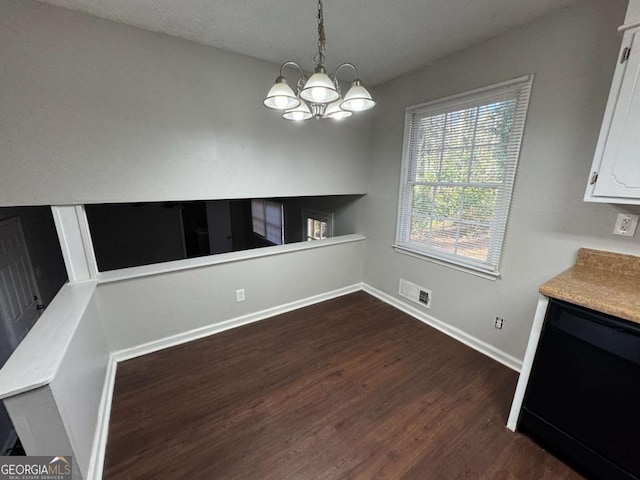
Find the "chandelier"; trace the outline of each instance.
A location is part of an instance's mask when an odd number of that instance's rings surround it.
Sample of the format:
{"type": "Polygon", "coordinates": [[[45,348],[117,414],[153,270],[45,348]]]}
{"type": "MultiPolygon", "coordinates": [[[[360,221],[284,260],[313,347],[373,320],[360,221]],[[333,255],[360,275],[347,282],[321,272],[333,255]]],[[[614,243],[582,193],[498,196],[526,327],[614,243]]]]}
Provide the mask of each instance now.
{"type": "Polygon", "coordinates": [[[325,118],[342,119],[350,116],[355,112],[367,110],[374,107],[375,103],[367,90],[362,84],[356,67],[350,63],[344,63],[338,66],[333,74],[327,74],[325,66],[325,38],[322,0],[318,0],[318,50],[313,59],[315,66],[313,75],[307,77],[301,67],[295,61],[288,61],[282,64],[279,75],[264,101],[264,105],[269,108],[283,111],[282,117],[288,120],[305,120],[315,117],[316,119],[325,118]],[[343,98],[336,75],[342,68],[350,68],[355,72],[355,78],[343,98]],[[289,86],[284,76],[285,67],[294,67],[301,73],[296,83],[296,92],[289,86]]]}

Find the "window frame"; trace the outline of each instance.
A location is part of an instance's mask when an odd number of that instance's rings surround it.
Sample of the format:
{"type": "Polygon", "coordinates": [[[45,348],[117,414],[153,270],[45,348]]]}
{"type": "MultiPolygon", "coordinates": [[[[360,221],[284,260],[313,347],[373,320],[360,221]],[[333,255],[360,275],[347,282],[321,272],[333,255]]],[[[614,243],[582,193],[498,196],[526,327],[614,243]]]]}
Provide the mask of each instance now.
{"type": "Polygon", "coordinates": [[[308,219],[327,223],[326,238],[330,238],[333,237],[334,220],[334,213],[323,212],[309,209],[303,209],[302,212],[303,237],[303,241],[319,240],[309,235],[308,226],[308,219]]]}
{"type": "MultiPolygon", "coordinates": [[[[526,122],[532,84],[534,75],[528,75],[409,107],[405,111],[405,117],[402,160],[398,200],[396,235],[394,246],[396,251],[427,260],[469,273],[494,280],[499,277],[513,193],[526,122]],[[445,251],[410,240],[410,223],[413,211],[413,192],[416,163],[414,158],[415,140],[413,136],[414,124],[417,114],[424,114],[417,119],[431,118],[441,114],[457,112],[484,105],[491,105],[491,96],[503,92],[514,92],[515,101],[514,116],[519,114],[516,137],[505,144],[511,151],[512,172],[499,183],[494,211],[503,214],[498,224],[495,214],[489,225],[490,234],[487,257],[494,262],[480,260],[458,254],[450,254],[445,251]],[[407,189],[411,189],[411,193],[407,193],[407,189]]],[[[481,188],[490,188],[478,181],[472,185],[481,188]]],[[[460,182],[449,182],[453,186],[458,187],[460,182]]],[[[425,182],[446,185],[447,182],[425,182]]],[[[433,212],[428,215],[433,218],[433,212]]],[[[455,238],[459,237],[458,231],[455,238]]]]}

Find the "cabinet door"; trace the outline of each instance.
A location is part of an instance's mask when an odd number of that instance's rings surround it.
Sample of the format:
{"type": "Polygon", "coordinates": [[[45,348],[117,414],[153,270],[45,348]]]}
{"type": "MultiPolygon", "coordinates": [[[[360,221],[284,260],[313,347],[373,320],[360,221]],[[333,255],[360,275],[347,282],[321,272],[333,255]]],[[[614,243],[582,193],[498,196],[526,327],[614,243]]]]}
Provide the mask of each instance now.
{"type": "MultiPolygon", "coordinates": [[[[640,44],[640,31],[634,32],[628,32],[632,39],[626,38],[627,42],[623,43],[623,53],[630,39],[631,52],[624,64],[619,65],[618,69],[622,68],[623,72],[617,98],[610,96],[609,101],[616,101],[609,126],[607,117],[604,122],[598,149],[595,155],[601,154],[601,162],[597,171],[598,177],[593,189],[593,197],[622,197],[640,199],[640,44]]],[[[615,84],[612,88],[612,94],[616,88],[615,84]]]]}

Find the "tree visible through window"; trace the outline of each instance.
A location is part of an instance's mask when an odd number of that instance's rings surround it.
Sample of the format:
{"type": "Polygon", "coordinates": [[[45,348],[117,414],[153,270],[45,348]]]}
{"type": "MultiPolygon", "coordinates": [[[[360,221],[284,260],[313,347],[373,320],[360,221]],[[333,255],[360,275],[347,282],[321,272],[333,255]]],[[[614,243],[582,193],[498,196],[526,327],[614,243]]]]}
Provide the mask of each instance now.
{"type": "Polygon", "coordinates": [[[527,77],[487,88],[409,108],[406,117],[402,180],[396,246],[409,250],[492,274],[498,274],[500,258],[526,114],[532,77],[527,77]]]}
{"type": "Polygon", "coordinates": [[[333,214],[304,209],[303,212],[303,222],[305,222],[306,239],[307,241],[324,239],[331,237],[333,234],[333,214]]]}
{"type": "Polygon", "coordinates": [[[311,219],[307,219],[307,240],[314,240],[323,239],[327,238],[327,222],[311,219]]]}

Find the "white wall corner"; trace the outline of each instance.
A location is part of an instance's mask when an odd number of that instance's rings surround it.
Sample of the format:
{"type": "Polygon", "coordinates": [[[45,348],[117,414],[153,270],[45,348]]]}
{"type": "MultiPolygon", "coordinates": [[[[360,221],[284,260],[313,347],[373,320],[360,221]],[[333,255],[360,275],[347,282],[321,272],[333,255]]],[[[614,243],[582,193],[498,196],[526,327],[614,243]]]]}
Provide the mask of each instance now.
{"type": "Polygon", "coordinates": [[[522,362],[515,357],[481,340],[426,313],[419,309],[407,304],[396,298],[365,283],[363,283],[363,290],[382,301],[391,305],[407,314],[428,325],[457,340],[471,348],[518,372],[522,369],[522,362]]]}
{"type": "Polygon", "coordinates": [[[112,357],[118,362],[127,360],[199,339],[241,326],[263,320],[298,309],[362,290],[362,283],[357,283],[352,285],[285,304],[266,309],[184,332],[132,347],[113,352],[112,357]]]}
{"type": "Polygon", "coordinates": [[[98,480],[102,478],[107,441],[111,406],[116,376],[117,363],[216,334],[244,325],[266,319],[301,308],[362,290],[413,317],[518,372],[523,365],[518,359],[486,343],[419,310],[365,283],[356,283],[346,287],[245,315],[150,342],[121,350],[112,352],[107,369],[89,469],[88,480],[98,480]]]}

